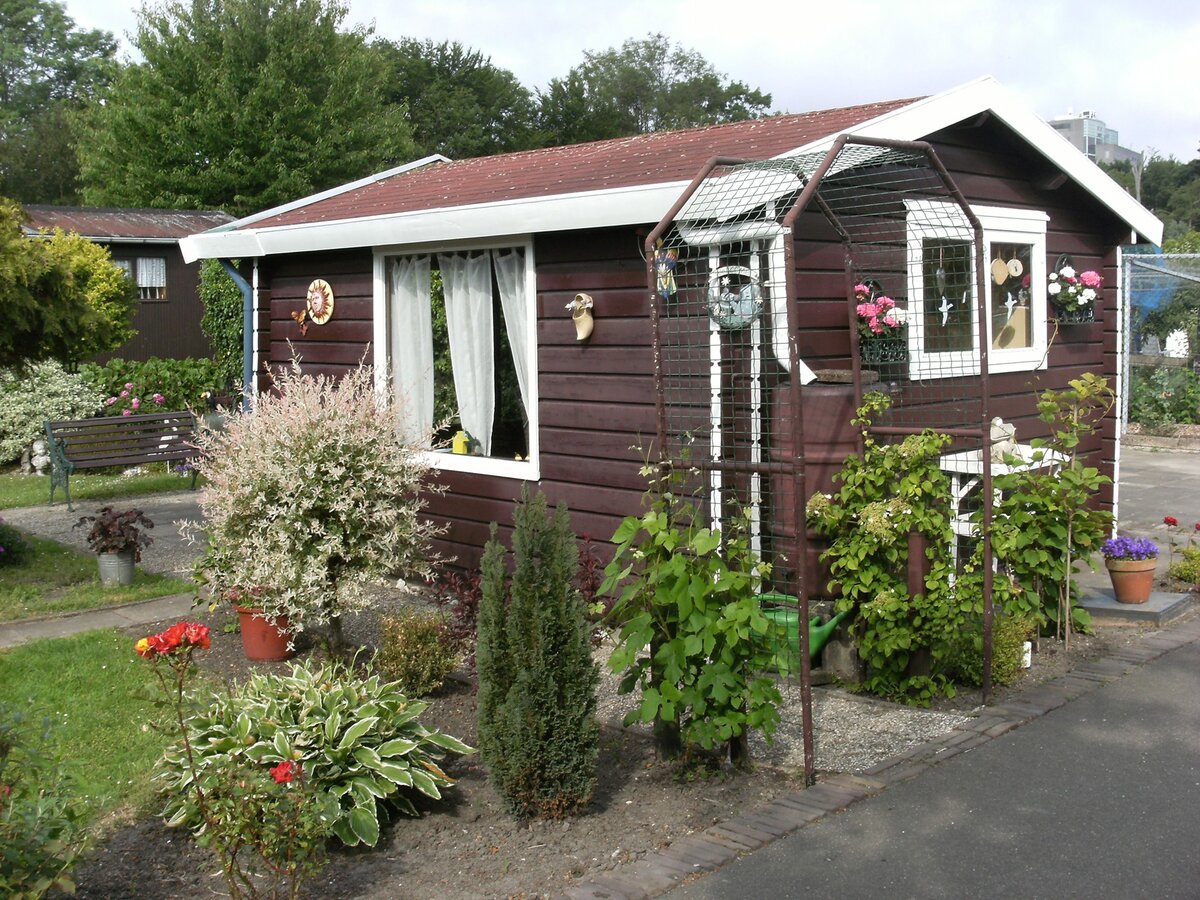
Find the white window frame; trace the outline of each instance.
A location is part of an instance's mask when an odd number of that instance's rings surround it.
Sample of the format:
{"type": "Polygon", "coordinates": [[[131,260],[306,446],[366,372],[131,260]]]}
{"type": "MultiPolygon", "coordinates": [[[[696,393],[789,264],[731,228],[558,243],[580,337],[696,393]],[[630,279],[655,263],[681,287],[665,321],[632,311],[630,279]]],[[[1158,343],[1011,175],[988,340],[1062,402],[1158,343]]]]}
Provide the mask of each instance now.
{"type": "MultiPolygon", "coordinates": [[[[530,376],[528,407],[525,411],[528,423],[528,454],[523,461],[451,453],[449,448],[425,451],[426,459],[435,469],[538,482],[540,477],[539,416],[537,352],[537,294],[532,237],[525,235],[488,243],[464,242],[377,247],[373,252],[373,327],[375,388],[380,397],[392,396],[391,365],[389,289],[387,273],[387,260],[392,257],[453,252],[519,249],[524,252],[527,317],[527,358],[530,376]]],[[[494,327],[504,327],[498,319],[494,327]]]]}
{"type": "MultiPolygon", "coordinates": [[[[992,346],[994,339],[991,313],[994,283],[986,271],[984,307],[987,329],[989,374],[1046,369],[1048,302],[1047,292],[1046,243],[1048,216],[1044,211],[972,204],[971,209],[983,228],[984,259],[992,259],[991,248],[996,243],[1028,244],[1031,248],[1029,322],[1032,339],[1029,347],[999,348],[992,346]]],[[[909,378],[915,380],[980,374],[980,355],[975,287],[973,282],[968,299],[972,312],[970,349],[933,352],[924,352],[924,299],[923,242],[928,239],[963,240],[970,245],[972,272],[976,266],[973,231],[957,205],[948,201],[905,201],[909,214],[920,213],[919,220],[950,223],[957,214],[961,220],[961,228],[950,225],[910,227],[907,239],[908,254],[909,378]]]]}

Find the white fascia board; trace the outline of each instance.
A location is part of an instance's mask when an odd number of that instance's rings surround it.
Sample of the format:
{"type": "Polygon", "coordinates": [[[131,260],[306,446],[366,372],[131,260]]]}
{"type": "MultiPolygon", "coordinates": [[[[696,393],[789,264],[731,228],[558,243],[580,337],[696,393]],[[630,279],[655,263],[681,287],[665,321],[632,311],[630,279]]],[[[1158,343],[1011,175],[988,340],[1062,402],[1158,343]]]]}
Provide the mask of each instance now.
{"type": "MultiPolygon", "coordinates": [[[[1036,115],[991,77],[987,76],[880,116],[854,128],[853,133],[859,136],[915,141],[983,112],[991,112],[1137,232],[1154,244],[1161,243],[1163,224],[1060,134],[1036,115]]],[[[792,151],[785,156],[828,150],[835,138],[829,137],[792,151]]]]}
{"type": "Polygon", "coordinates": [[[687,182],[672,183],[504,201],[494,203],[416,211],[407,213],[230,232],[207,232],[186,238],[185,258],[224,258],[251,255],[261,256],[360,247],[401,246],[409,244],[488,239],[506,235],[651,223],[657,223],[681,194],[687,182]]]}

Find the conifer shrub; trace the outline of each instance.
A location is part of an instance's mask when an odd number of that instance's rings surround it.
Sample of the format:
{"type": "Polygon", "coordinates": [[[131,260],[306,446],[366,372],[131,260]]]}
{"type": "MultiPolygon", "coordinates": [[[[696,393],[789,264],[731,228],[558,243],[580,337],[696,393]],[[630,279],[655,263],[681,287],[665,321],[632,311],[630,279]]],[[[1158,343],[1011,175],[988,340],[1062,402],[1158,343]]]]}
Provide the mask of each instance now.
{"type": "Polygon", "coordinates": [[[435,613],[410,610],[382,618],[380,647],[374,661],[377,669],[390,680],[397,682],[408,696],[424,696],[438,689],[459,661],[456,642],[444,617],[435,613]]]}
{"type": "Polygon", "coordinates": [[[495,523],[481,565],[482,599],[478,624],[477,667],[479,680],[478,733],[481,754],[496,788],[516,815],[558,819],[586,806],[595,791],[599,729],[594,717],[598,672],[591,657],[586,605],[574,583],[579,554],[566,507],[559,505],[551,517],[545,497],[540,493],[531,500],[526,492],[514,510],[513,567],[509,576],[508,555],[496,536],[495,523]]]}

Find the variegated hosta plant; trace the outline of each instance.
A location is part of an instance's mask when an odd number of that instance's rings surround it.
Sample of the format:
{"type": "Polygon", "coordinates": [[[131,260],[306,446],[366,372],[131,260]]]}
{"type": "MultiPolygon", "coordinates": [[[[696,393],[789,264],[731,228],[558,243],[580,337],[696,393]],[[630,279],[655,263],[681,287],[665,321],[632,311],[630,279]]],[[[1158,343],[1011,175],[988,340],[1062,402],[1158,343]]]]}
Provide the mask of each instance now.
{"type": "MultiPolygon", "coordinates": [[[[456,738],[424,727],[417,719],[429,704],[407,699],[396,682],[386,682],[377,675],[358,677],[344,664],[333,662],[315,668],[310,664],[294,664],[289,674],[256,674],[227,693],[216,693],[199,704],[187,723],[197,776],[206,792],[220,789],[222,773],[233,767],[271,768],[288,761],[299,767],[314,793],[334,799],[339,810],[332,831],[345,845],[377,844],[381,820],[392,810],[418,815],[409,795],[413,790],[436,800],[453,781],[438,765],[447,753],[468,754],[475,750],[456,738]]],[[[180,741],[166,749],[157,778],[168,801],[164,814],[168,825],[202,828],[185,747],[180,741]]]]}

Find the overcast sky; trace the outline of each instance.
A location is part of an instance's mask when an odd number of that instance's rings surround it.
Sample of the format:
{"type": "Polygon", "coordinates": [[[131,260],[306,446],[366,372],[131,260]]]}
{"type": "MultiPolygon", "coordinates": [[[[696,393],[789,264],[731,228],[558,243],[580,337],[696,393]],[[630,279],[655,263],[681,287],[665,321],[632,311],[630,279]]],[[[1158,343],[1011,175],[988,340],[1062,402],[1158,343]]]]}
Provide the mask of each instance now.
{"type": "MultiPolygon", "coordinates": [[[[541,88],[582,61],[583,50],[600,51],[659,31],[684,47],[699,51],[721,73],[771,94],[776,111],[795,112],[936,93],[990,74],[1047,120],[1071,111],[1093,110],[1132,149],[1188,161],[1199,156],[1200,136],[1200,7],[1187,0],[955,0],[846,0],[827,4],[798,0],[724,0],[601,0],[582,4],[544,0],[419,0],[412,2],[349,0],[349,24],[373,25],[381,36],[457,41],[482,52],[530,88],[541,88]]],[[[65,0],[68,13],[82,26],[107,29],[123,39],[135,29],[138,0],[65,0]]]]}

